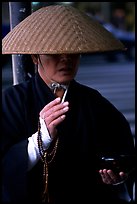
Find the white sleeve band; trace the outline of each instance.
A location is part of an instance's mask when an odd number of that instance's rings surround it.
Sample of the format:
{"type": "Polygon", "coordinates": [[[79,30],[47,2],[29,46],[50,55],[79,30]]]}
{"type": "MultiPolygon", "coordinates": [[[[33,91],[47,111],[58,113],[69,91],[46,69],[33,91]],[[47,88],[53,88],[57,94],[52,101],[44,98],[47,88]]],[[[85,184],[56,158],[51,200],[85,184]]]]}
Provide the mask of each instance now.
{"type": "MultiPolygon", "coordinates": [[[[37,163],[40,158],[38,144],[37,145],[37,140],[38,132],[36,132],[36,133],[32,135],[32,136],[28,138],[28,170],[29,170],[37,163]]],[[[43,143],[44,149],[48,149],[49,146],[52,140],[49,134],[48,130],[44,121],[40,116],[41,131],[40,129],[41,133],[41,135],[43,143]]]]}
{"type": "MultiPolygon", "coordinates": [[[[32,136],[28,138],[28,170],[29,170],[37,163],[40,158],[38,144],[37,145],[37,140],[38,132],[36,132],[36,133],[32,135],[32,136]]],[[[49,146],[52,140],[49,134],[48,130],[44,121],[45,120],[40,117],[39,120],[40,118],[41,131],[40,129],[44,148],[46,149],[44,150],[48,149],[49,146]]],[[[65,99],[67,92],[68,89],[66,89],[63,97],[61,102],[63,103],[65,99]]]]}

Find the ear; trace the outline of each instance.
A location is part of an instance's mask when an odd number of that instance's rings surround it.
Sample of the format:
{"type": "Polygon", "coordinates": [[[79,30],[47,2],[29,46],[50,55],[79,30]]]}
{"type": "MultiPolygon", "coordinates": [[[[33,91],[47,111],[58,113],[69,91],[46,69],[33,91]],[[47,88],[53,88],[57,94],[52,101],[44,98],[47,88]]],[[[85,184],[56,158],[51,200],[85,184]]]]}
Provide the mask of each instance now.
{"type": "Polygon", "coordinates": [[[38,63],[38,55],[36,54],[32,54],[31,57],[33,61],[33,62],[36,66],[38,63]]]}

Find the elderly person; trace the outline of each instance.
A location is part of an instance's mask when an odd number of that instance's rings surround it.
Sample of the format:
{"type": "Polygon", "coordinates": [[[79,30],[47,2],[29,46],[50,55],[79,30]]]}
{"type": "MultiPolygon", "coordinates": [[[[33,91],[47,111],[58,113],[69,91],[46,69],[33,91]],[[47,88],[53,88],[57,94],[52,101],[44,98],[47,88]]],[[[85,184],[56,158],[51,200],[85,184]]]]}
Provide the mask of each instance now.
{"type": "Polygon", "coordinates": [[[30,54],[37,69],[35,76],[24,82],[13,86],[3,92],[3,101],[2,105],[3,115],[3,130],[2,153],[3,161],[2,163],[3,185],[2,197],[4,203],[48,203],[55,204],[86,203],[98,202],[113,203],[123,203],[125,199],[131,201],[127,183],[130,179],[127,175],[126,169],[119,168],[117,172],[111,167],[101,165],[101,157],[108,156],[133,155],[134,151],[133,139],[128,122],[120,112],[105,98],[96,90],[85,86],[75,81],[75,77],[77,72],[81,53],[90,53],[124,49],[123,44],[116,39],[98,23],[76,9],[69,6],[56,5],[41,8],[30,15],[5,36],[2,43],[2,50],[3,54],[30,54]],[[122,195],[123,191],[126,197],[122,195]]]}

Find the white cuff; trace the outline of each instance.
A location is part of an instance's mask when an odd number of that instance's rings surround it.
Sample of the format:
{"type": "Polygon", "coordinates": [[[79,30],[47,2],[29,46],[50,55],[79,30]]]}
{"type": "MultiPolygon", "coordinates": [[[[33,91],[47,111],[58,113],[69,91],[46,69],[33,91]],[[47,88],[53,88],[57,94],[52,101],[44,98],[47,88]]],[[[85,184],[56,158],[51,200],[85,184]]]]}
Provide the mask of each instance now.
{"type": "MultiPolygon", "coordinates": [[[[38,144],[37,145],[37,140],[38,132],[36,132],[36,133],[32,135],[32,136],[28,138],[28,170],[29,170],[37,163],[40,158],[38,144]]],[[[41,131],[40,129],[44,148],[45,150],[48,149],[49,146],[52,140],[49,134],[48,130],[44,121],[40,116],[41,131]]]]}

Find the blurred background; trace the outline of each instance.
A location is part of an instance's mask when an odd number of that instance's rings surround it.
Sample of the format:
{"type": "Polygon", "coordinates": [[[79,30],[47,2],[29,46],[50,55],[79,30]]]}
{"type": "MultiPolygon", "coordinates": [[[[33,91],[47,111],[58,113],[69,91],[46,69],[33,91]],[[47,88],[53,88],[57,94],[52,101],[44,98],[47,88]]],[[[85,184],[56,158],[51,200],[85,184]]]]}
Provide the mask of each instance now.
{"type": "MultiPolygon", "coordinates": [[[[75,7],[82,11],[86,12],[91,18],[94,18],[98,21],[107,29],[112,32],[115,37],[121,40],[127,49],[127,51],[123,52],[110,52],[94,54],[86,54],[82,55],[81,60],[80,67],[77,75],[76,80],[84,84],[96,89],[110,101],[122,112],[129,122],[130,124],[133,135],[134,138],[135,134],[135,2],[28,2],[31,3],[31,12],[32,12],[44,6],[47,6],[55,4],[67,4],[75,7]]],[[[12,55],[2,55],[2,90],[7,88],[13,84],[13,80],[12,55]]],[[[2,2],[2,38],[10,31],[10,21],[9,6],[9,2],[2,2]]],[[[22,2],[13,2],[17,4],[22,2]]]]}

